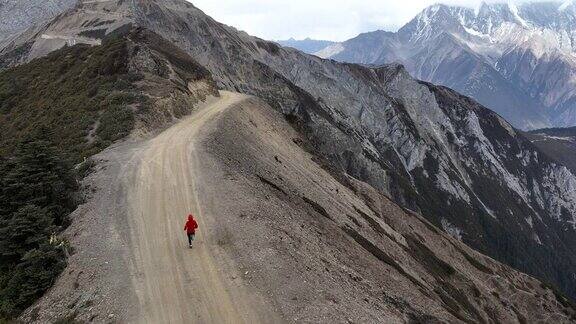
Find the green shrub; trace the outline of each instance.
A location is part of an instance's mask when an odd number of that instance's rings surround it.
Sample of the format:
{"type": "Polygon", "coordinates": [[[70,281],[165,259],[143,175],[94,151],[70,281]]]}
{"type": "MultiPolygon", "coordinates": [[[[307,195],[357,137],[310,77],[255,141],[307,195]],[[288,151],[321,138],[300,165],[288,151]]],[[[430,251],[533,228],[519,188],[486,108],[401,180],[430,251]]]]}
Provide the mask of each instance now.
{"type": "Polygon", "coordinates": [[[53,148],[49,142],[42,140],[27,140],[19,144],[13,157],[4,163],[0,191],[0,215],[9,215],[17,211],[24,206],[32,204],[44,209],[53,215],[56,225],[65,225],[67,215],[75,209],[74,194],[78,187],[70,166],[66,163],[63,157],[53,148]]]}
{"type": "Polygon", "coordinates": [[[6,158],[0,158],[0,318],[10,319],[17,316],[47,290],[65,267],[65,250],[69,248],[67,242],[53,236],[61,227],[67,225],[67,216],[76,206],[74,194],[77,189],[76,181],[70,166],[48,140],[29,139],[19,144],[13,156],[6,158]]]}
{"type": "Polygon", "coordinates": [[[36,248],[42,244],[47,242],[49,237],[57,231],[57,227],[53,224],[53,218],[48,212],[34,205],[28,205],[15,212],[10,219],[4,221],[0,221],[0,261],[5,262],[17,262],[29,251],[36,248]]]}
{"type": "Polygon", "coordinates": [[[122,138],[128,135],[134,124],[134,115],[132,111],[122,106],[113,106],[104,112],[100,118],[101,122],[100,126],[97,130],[97,135],[104,141],[112,142],[122,138]]]}

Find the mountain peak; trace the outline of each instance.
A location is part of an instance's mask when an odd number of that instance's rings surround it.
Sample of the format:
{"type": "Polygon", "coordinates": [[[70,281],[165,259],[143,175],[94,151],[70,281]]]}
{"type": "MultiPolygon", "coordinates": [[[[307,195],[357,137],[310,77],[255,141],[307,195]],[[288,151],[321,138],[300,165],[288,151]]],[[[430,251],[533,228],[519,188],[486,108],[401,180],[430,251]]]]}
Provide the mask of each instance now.
{"type": "Polygon", "coordinates": [[[463,7],[454,6],[450,6],[443,4],[436,4],[426,8],[421,12],[411,21],[399,30],[400,39],[416,42],[424,41],[439,34],[442,31],[452,31],[459,32],[463,31],[462,27],[468,21],[473,18],[474,13],[472,9],[463,7]]]}
{"type": "Polygon", "coordinates": [[[560,10],[558,11],[564,11],[570,8],[574,9],[574,0],[567,0],[562,3],[558,9],[560,10]]]}

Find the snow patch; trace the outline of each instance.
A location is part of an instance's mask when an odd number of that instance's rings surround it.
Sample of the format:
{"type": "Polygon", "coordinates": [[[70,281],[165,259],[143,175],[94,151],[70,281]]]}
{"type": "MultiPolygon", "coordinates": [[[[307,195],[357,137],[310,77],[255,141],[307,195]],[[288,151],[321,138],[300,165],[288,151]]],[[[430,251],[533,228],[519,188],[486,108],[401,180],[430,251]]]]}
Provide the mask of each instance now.
{"type": "Polygon", "coordinates": [[[518,12],[518,8],[515,4],[511,3],[508,3],[509,8],[514,17],[519,24],[525,27],[529,27],[529,24],[520,16],[518,12]]]}
{"type": "Polygon", "coordinates": [[[344,51],[345,49],[344,45],[341,43],[337,43],[329,46],[313,54],[321,58],[327,59],[332,57],[344,51]]]}
{"type": "Polygon", "coordinates": [[[573,0],[567,0],[569,1],[564,1],[560,7],[557,9],[560,11],[565,11],[569,6],[573,4],[573,0]]]}
{"type": "Polygon", "coordinates": [[[447,220],[443,218],[441,220],[441,225],[444,231],[450,235],[451,236],[460,241],[462,241],[463,237],[462,236],[464,233],[461,229],[452,224],[447,220]]]}
{"type": "Polygon", "coordinates": [[[436,183],[438,187],[449,193],[454,196],[459,198],[464,201],[466,201],[469,205],[471,201],[470,197],[465,189],[456,181],[452,181],[446,173],[443,167],[437,175],[437,179],[436,183]]]}
{"type": "Polygon", "coordinates": [[[464,26],[463,25],[464,30],[469,34],[475,36],[484,38],[488,38],[491,37],[487,34],[485,34],[472,28],[471,28],[464,26]]]}

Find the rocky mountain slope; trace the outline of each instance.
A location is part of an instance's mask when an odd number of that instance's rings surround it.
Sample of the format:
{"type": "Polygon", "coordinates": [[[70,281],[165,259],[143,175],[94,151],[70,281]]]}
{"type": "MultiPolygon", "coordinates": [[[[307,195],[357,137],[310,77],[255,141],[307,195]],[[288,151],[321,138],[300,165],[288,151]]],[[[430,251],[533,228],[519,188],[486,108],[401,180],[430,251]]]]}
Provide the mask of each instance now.
{"type": "MultiPolygon", "coordinates": [[[[53,8],[59,16],[53,20],[46,21],[31,25],[16,36],[10,37],[9,41],[0,43],[0,69],[8,67],[40,57],[64,46],[71,46],[78,44],[100,45],[103,38],[111,32],[129,24],[131,14],[129,10],[132,6],[128,1],[96,0],[70,1],[75,7],[70,11],[66,11],[66,7],[62,6],[53,8]]],[[[40,6],[41,1],[30,0],[34,4],[40,6]]],[[[28,3],[23,3],[19,8],[27,8],[28,3]]]]}
{"type": "Polygon", "coordinates": [[[575,245],[574,224],[576,206],[575,177],[565,167],[548,160],[503,119],[472,101],[450,90],[415,81],[401,66],[386,66],[372,69],[322,60],[239,33],[214,21],[192,6],[179,1],[169,1],[162,5],[153,1],[144,1],[136,22],[174,41],[210,70],[218,84],[222,87],[259,96],[284,113],[310,137],[316,153],[328,159],[336,168],[370,184],[393,197],[398,202],[422,213],[436,224],[447,229],[454,228],[465,242],[485,253],[523,270],[555,283],[574,296],[574,255],[565,247],[575,245]],[[190,31],[183,34],[181,28],[190,31]]]}
{"type": "Polygon", "coordinates": [[[574,173],[576,173],[576,128],[554,128],[550,129],[544,129],[531,131],[527,136],[532,142],[536,146],[550,157],[558,162],[567,166],[574,173]]]}
{"type": "Polygon", "coordinates": [[[494,110],[518,127],[525,129],[541,128],[550,125],[563,127],[576,125],[575,83],[576,67],[575,52],[576,6],[573,2],[545,1],[541,2],[527,2],[517,5],[496,3],[484,4],[476,10],[462,7],[435,5],[426,9],[396,33],[378,31],[364,34],[345,42],[335,44],[318,52],[317,55],[342,61],[376,65],[393,62],[403,63],[410,73],[420,79],[447,86],[474,98],[482,104],[494,110]]]}
{"type": "Polygon", "coordinates": [[[41,24],[66,10],[71,8],[76,4],[77,0],[45,0],[41,1],[35,0],[3,0],[0,4],[0,44],[9,40],[9,38],[36,24],[41,24]]]}
{"type": "Polygon", "coordinates": [[[230,215],[228,225],[235,229],[239,219],[245,219],[232,241],[247,269],[257,269],[252,282],[261,291],[271,291],[285,317],[296,322],[357,322],[361,323],[450,322],[521,322],[525,320],[547,320],[571,321],[572,312],[570,304],[559,306],[565,301],[560,297],[543,297],[544,303],[553,307],[542,316],[528,309],[533,306],[542,309],[533,302],[544,294],[534,282],[521,283],[526,277],[474,252],[456,239],[437,229],[422,217],[397,205],[372,187],[353,178],[334,173],[318,157],[306,152],[308,139],[288,125],[281,114],[273,110],[260,100],[251,99],[242,103],[238,109],[229,109],[210,133],[204,145],[210,158],[204,161],[204,169],[213,170],[210,175],[226,186],[224,203],[214,208],[217,215],[230,215]],[[261,241],[245,241],[243,237],[256,236],[250,233],[258,233],[268,239],[267,248],[262,248],[261,241]],[[500,302],[509,298],[513,307],[500,302]],[[498,286],[506,289],[501,296],[498,286]],[[554,309],[561,309],[564,314],[555,313],[554,309]],[[239,251],[262,251],[254,254],[239,251]],[[513,285],[499,286],[507,281],[513,285]]]}
{"type": "Polygon", "coordinates": [[[77,40],[86,23],[96,15],[118,16],[108,26],[107,33],[125,21],[152,30],[177,45],[208,70],[220,88],[255,95],[283,114],[305,136],[314,154],[322,158],[337,173],[343,173],[365,182],[391,197],[397,203],[420,213],[433,223],[474,248],[516,268],[553,283],[572,297],[576,296],[576,257],[573,252],[576,247],[576,177],[566,167],[547,157],[524,136],[499,116],[470,99],[451,90],[413,79],[401,65],[387,65],[373,68],[325,60],[255,38],[218,23],[187,2],[179,0],[137,0],[132,2],[108,1],[104,10],[93,7],[90,17],[84,18],[85,6],[95,6],[90,1],[54,20],[43,32],[21,40],[20,44],[32,44],[32,49],[45,41],[41,36],[56,30],[77,40]]]}

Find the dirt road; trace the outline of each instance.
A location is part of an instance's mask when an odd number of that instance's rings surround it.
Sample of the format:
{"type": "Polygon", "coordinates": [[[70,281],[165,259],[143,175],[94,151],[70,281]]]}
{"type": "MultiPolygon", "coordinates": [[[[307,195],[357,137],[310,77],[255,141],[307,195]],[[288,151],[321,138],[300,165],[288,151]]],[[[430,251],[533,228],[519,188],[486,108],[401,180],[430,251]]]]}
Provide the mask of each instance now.
{"type": "Polygon", "coordinates": [[[202,156],[198,156],[200,129],[211,126],[221,113],[245,99],[244,95],[222,92],[221,97],[201,107],[198,111],[148,142],[135,158],[138,166],[126,185],[128,193],[131,245],[134,256],[133,272],[136,291],[140,306],[137,322],[162,323],[239,323],[277,322],[268,306],[262,305],[241,280],[242,275],[219,247],[213,234],[216,229],[217,217],[202,205],[202,192],[197,188],[211,185],[210,180],[202,177],[203,172],[196,167],[202,156]],[[189,249],[183,229],[186,215],[191,212],[198,217],[200,228],[193,249],[189,249]]]}

